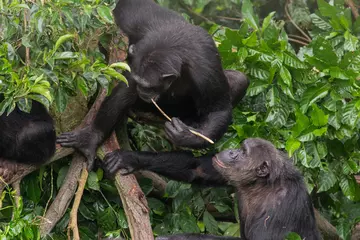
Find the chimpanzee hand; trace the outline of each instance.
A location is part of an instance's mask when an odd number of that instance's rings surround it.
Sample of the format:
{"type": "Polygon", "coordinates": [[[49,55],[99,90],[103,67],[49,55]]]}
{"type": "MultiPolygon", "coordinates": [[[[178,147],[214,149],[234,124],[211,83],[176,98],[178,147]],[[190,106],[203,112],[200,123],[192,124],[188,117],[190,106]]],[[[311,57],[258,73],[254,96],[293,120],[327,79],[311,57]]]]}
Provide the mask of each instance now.
{"type": "Polygon", "coordinates": [[[121,168],[121,174],[124,175],[130,174],[136,170],[138,165],[138,161],[134,154],[133,153],[129,151],[116,150],[107,154],[105,157],[103,161],[102,167],[105,172],[106,175],[112,178],[121,168]]]}
{"type": "Polygon", "coordinates": [[[192,130],[199,131],[189,126],[188,126],[179,119],[175,117],[173,117],[171,123],[170,121],[165,123],[165,132],[168,139],[174,144],[178,146],[185,147],[198,147],[205,142],[203,139],[195,135],[188,130],[192,130]]]}
{"type": "Polygon", "coordinates": [[[57,142],[63,147],[71,147],[76,149],[80,151],[87,159],[88,170],[92,169],[94,164],[95,156],[97,148],[100,144],[102,142],[102,138],[101,134],[89,126],[82,129],[70,132],[64,133],[57,137],[57,142]]]}

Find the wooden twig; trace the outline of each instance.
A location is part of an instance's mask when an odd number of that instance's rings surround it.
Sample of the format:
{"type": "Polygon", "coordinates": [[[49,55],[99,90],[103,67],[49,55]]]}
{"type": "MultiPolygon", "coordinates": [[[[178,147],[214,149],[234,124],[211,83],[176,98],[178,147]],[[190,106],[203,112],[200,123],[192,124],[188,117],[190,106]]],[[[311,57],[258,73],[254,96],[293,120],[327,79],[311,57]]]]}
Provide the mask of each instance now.
{"type": "Polygon", "coordinates": [[[76,240],[80,240],[79,232],[77,222],[77,215],[79,207],[84,190],[85,186],[88,176],[88,172],[86,166],[86,164],[84,164],[79,182],[78,188],[75,194],[75,197],[72,209],[71,209],[67,235],[68,235],[68,240],[71,240],[71,231],[73,234],[73,239],[76,240]]]}
{"type": "Polygon", "coordinates": [[[293,34],[288,34],[289,37],[301,40],[307,42],[308,42],[308,39],[304,38],[304,37],[293,34]]]}
{"type": "Polygon", "coordinates": [[[301,41],[296,39],[290,38],[288,38],[289,41],[294,42],[301,44],[305,46],[309,44],[306,42],[301,41]]]}
{"type": "MultiPolygon", "coordinates": [[[[214,144],[214,143],[211,139],[196,131],[189,129],[190,132],[197,136],[202,138],[212,144],[214,144]]],[[[170,121],[171,121],[171,119],[158,105],[152,98],[151,100],[153,103],[162,114],[170,121]]]]}
{"type": "Polygon", "coordinates": [[[310,43],[312,40],[300,27],[296,24],[290,15],[288,11],[288,6],[289,2],[287,1],[286,0],[285,9],[285,13],[287,17],[288,17],[290,21],[297,29],[310,43]]]}
{"type": "Polygon", "coordinates": [[[358,8],[356,6],[353,1],[354,0],[346,0],[346,4],[350,7],[353,15],[356,20],[359,16],[358,8]]]}

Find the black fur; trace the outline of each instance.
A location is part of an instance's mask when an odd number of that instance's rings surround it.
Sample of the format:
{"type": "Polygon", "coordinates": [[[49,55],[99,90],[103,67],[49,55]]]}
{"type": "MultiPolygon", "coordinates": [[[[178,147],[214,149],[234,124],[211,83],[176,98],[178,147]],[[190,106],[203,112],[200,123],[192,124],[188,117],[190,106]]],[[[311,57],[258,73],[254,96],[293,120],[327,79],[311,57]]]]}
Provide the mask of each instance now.
{"type": "Polygon", "coordinates": [[[211,36],[201,28],[187,23],[181,16],[174,12],[161,7],[150,0],[120,0],[115,8],[114,13],[117,24],[129,37],[130,45],[128,58],[132,71],[126,74],[129,84],[128,88],[121,82],[104,102],[91,126],[81,130],[62,134],[58,139],[58,143],[65,147],[74,147],[83,152],[90,162],[94,159],[96,148],[109,136],[117,122],[126,118],[129,108],[133,109],[158,114],[162,116],[152,103],[150,99],[155,99],[160,107],[169,115],[173,117],[172,121],[165,124],[165,132],[169,140],[178,146],[196,148],[202,148],[208,146],[208,142],[190,132],[189,128],[195,130],[216,141],[224,134],[231,120],[232,105],[236,104],[244,95],[249,84],[245,75],[235,70],[224,71],[221,65],[221,61],[217,49],[211,36]]]}
{"type": "MultiPolygon", "coordinates": [[[[287,158],[285,154],[276,149],[271,143],[262,139],[252,138],[244,141],[240,149],[223,151],[212,157],[195,157],[189,152],[166,152],[160,153],[144,152],[116,151],[107,155],[104,161],[104,170],[111,176],[121,169],[124,175],[139,170],[149,170],[165,176],[175,180],[206,185],[220,186],[231,185],[235,187],[238,195],[241,236],[242,240],[273,240],[284,239],[287,233],[292,232],[298,233],[302,239],[311,240],[319,240],[320,236],[316,225],[312,203],[301,175],[287,158]]],[[[224,237],[214,237],[195,234],[191,235],[180,235],[157,238],[164,240],[177,239],[175,240],[216,239],[228,239],[224,237]]]]}
{"type": "MultiPolygon", "coordinates": [[[[55,146],[56,136],[53,121],[51,117],[43,105],[35,101],[32,101],[32,108],[30,113],[23,112],[16,107],[14,111],[7,117],[5,113],[0,116],[0,158],[21,163],[39,165],[49,160],[55,151],[55,146]]],[[[4,99],[0,94],[0,102],[4,99]]]]}

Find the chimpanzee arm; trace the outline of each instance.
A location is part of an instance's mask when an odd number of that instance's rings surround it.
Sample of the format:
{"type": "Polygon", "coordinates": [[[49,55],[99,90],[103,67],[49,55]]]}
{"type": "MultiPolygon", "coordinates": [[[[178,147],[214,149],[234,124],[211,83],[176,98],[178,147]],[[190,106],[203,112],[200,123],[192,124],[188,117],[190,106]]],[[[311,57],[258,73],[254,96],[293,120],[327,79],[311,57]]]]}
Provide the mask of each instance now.
{"type": "Polygon", "coordinates": [[[106,155],[103,165],[105,171],[112,177],[118,170],[122,169],[122,174],[129,174],[135,171],[142,170],[148,170],[178,181],[207,185],[226,186],[226,181],[217,171],[212,164],[212,157],[194,157],[191,152],[180,151],[178,152],[161,152],[157,153],[151,152],[138,152],[117,150],[106,155]]]}
{"type": "Polygon", "coordinates": [[[112,91],[110,96],[106,97],[96,115],[94,122],[89,126],[82,129],[61,134],[57,139],[57,143],[61,144],[64,147],[72,147],[82,152],[87,159],[89,167],[92,167],[94,161],[96,149],[110,134],[118,121],[125,119],[128,109],[133,105],[137,98],[136,85],[134,81],[130,78],[130,74],[126,74],[129,85],[128,87],[121,81],[112,91]]]}

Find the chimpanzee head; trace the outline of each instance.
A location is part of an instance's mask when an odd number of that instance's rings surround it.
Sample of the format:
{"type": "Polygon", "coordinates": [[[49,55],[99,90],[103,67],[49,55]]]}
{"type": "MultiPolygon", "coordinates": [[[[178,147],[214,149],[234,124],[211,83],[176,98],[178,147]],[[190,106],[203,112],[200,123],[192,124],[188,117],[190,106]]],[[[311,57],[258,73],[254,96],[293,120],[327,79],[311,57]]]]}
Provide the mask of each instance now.
{"type": "Polygon", "coordinates": [[[169,49],[165,47],[158,47],[154,46],[150,49],[148,44],[143,44],[129,45],[129,57],[131,57],[131,73],[133,78],[137,84],[137,91],[140,98],[149,103],[153,98],[155,102],[159,95],[167,91],[175,80],[180,76],[182,61],[180,57],[179,57],[169,49]]]}
{"type": "Polygon", "coordinates": [[[215,155],[213,159],[213,164],[216,169],[235,186],[245,186],[260,181],[268,182],[277,178],[281,172],[284,158],[282,153],[275,148],[273,144],[265,140],[258,138],[250,138],[243,141],[240,149],[228,150],[223,151],[215,155]]]}

